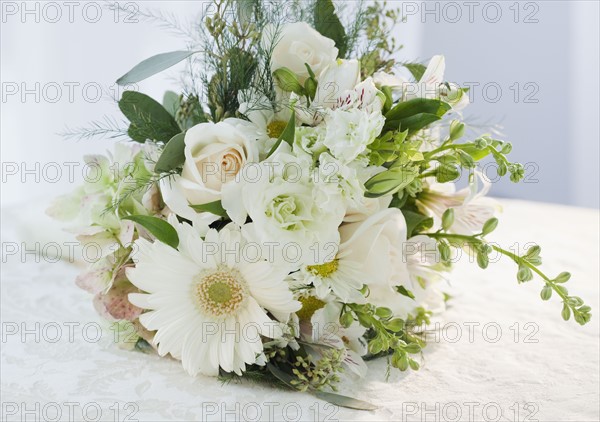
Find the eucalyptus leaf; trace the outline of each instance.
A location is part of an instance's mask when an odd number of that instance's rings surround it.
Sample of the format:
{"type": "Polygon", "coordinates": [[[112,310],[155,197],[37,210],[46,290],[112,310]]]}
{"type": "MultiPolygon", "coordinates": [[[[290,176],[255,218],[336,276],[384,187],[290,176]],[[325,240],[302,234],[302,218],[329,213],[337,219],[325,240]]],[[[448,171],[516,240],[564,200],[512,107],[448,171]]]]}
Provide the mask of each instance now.
{"type": "Polygon", "coordinates": [[[198,52],[199,51],[172,51],[174,52],[163,53],[153,56],[141,62],[124,75],[117,80],[117,85],[124,85],[136,83],[165,70],[171,67],[198,52]]]}
{"type": "Polygon", "coordinates": [[[159,173],[167,173],[183,165],[185,161],[185,133],[179,133],[172,138],[166,145],[155,166],[155,171],[159,173]]]}
{"type": "Polygon", "coordinates": [[[319,398],[335,405],[348,408],[359,410],[367,410],[369,411],[378,409],[378,407],[368,402],[335,393],[329,392],[319,391],[315,391],[314,395],[319,398]]]}
{"type": "Polygon", "coordinates": [[[179,238],[176,230],[166,221],[156,217],[140,215],[128,216],[122,218],[125,220],[129,220],[140,225],[150,232],[151,234],[155,236],[157,240],[176,249],[179,244],[179,238]]]}
{"type": "Polygon", "coordinates": [[[147,140],[166,142],[182,131],[172,115],[159,103],[150,97],[142,93],[134,91],[125,91],[121,99],[118,104],[120,109],[130,122],[130,126],[128,130],[128,134],[133,141],[144,142],[147,140]]]}
{"type": "Polygon", "coordinates": [[[172,91],[166,91],[163,97],[162,105],[174,118],[180,106],[180,96],[176,93],[172,91]]]}

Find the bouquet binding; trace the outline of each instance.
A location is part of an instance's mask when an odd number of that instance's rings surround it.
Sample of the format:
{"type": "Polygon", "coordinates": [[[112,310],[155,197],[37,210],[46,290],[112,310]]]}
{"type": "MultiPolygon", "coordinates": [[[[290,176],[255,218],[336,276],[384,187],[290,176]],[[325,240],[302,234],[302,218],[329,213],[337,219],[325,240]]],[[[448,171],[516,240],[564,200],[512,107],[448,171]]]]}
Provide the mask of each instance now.
{"type": "Polygon", "coordinates": [[[393,55],[399,48],[390,33],[401,16],[381,3],[335,7],[331,0],[298,1],[283,9],[278,2],[214,0],[192,32],[180,30],[190,36],[190,49],[160,54],[142,62],[117,81],[127,87],[185,60],[182,94],[166,92],[162,104],[135,90],[126,90],[117,103],[129,126],[122,130],[110,119],[69,135],[84,138],[110,134],[130,141],[117,143],[114,155],[85,157],[86,162],[100,169],[101,177],[56,201],[47,212],[62,221],[75,221],[80,242],[101,244],[103,255],[75,280],[78,286],[92,293],[97,311],[114,324],[134,324],[136,349],[179,359],[187,373],[217,376],[225,380],[243,378],[264,380],[314,394],[337,405],[372,410],[372,404],[334,393],[341,379],[365,376],[367,359],[387,358],[390,368],[417,370],[430,319],[442,311],[449,298],[443,287],[456,256],[468,251],[482,268],[488,268],[492,252],[516,262],[519,283],[541,277],[543,301],[557,295],[562,302],[562,318],[584,324],[590,320],[592,310],[565,288],[569,272],[551,278],[541,271],[540,246],[534,245],[520,256],[486,240],[498,224],[498,204],[485,196],[491,184],[477,167],[486,157],[496,161],[498,174],[518,183],[524,176],[523,166],[507,159],[513,146],[486,133],[464,142],[468,128],[460,112],[469,103],[467,91],[444,80],[445,57],[435,55],[428,64],[395,62],[393,55]],[[463,171],[468,175],[466,189],[454,190],[463,171]]]}

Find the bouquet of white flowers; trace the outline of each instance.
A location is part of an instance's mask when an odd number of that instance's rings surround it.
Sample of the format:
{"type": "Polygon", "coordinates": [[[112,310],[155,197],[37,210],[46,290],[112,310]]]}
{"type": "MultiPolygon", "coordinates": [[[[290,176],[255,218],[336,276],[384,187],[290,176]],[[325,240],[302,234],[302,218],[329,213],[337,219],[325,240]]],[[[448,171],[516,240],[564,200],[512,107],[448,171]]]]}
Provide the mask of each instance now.
{"type": "MultiPolygon", "coordinates": [[[[48,212],[57,218],[78,221],[80,242],[100,244],[102,255],[75,282],[94,295],[94,304],[101,315],[118,324],[129,322],[135,327],[135,347],[178,359],[188,373],[226,378],[247,377],[271,380],[349,407],[370,408],[369,404],[332,393],[342,376],[365,376],[367,359],[387,356],[390,367],[416,370],[430,317],[445,308],[444,282],[460,251],[472,254],[481,268],[488,267],[490,254],[507,256],[518,265],[517,280],[526,283],[536,274],[543,280],[541,298],[548,301],[554,293],[563,303],[562,317],[585,325],[590,319],[590,308],[564,288],[569,272],[551,278],[540,270],[540,247],[532,246],[522,257],[485,240],[498,224],[496,202],[485,197],[490,185],[477,164],[488,156],[497,162],[497,174],[518,183],[524,176],[524,167],[507,159],[512,145],[486,134],[467,138],[460,112],[469,102],[466,90],[444,81],[445,57],[435,55],[427,64],[397,63],[391,58],[397,47],[389,32],[400,15],[380,4],[355,4],[337,12],[330,0],[282,2],[215,0],[191,35],[190,50],[160,54],[140,63],[117,81],[128,86],[186,60],[183,93],[166,92],[162,104],[136,90],[126,90],[117,104],[129,123],[121,134],[130,142],[117,144],[114,155],[86,157],[85,161],[99,173],[71,196],[58,199],[48,212]],[[454,181],[467,174],[468,187],[456,191],[454,181]]],[[[111,131],[96,124],[89,136],[111,131]]]]}

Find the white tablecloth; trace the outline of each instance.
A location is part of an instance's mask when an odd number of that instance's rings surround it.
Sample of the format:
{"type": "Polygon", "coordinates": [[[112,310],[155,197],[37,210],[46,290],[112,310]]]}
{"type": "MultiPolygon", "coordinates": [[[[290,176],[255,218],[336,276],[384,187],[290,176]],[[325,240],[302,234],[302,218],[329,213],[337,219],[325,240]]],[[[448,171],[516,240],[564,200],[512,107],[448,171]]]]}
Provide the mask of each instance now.
{"type": "MultiPolygon", "coordinates": [[[[220,381],[204,377],[190,378],[176,361],[119,349],[112,343],[112,332],[104,328],[101,340],[95,341],[100,320],[95,314],[89,296],[72,284],[78,269],[68,263],[35,262],[34,255],[27,255],[25,264],[14,255],[3,256],[1,292],[2,341],[1,346],[1,395],[3,420],[108,420],[112,421],[251,420],[310,420],[479,421],[484,420],[599,421],[599,300],[599,211],[504,200],[504,210],[498,230],[489,239],[508,247],[536,241],[542,246],[543,268],[551,275],[567,269],[574,274],[568,286],[571,292],[584,298],[594,310],[592,322],[584,327],[561,321],[559,301],[542,302],[538,296],[543,283],[536,279],[524,285],[517,285],[514,266],[507,258],[492,264],[486,272],[465,261],[458,265],[451,278],[454,297],[440,324],[440,335],[427,346],[421,370],[402,374],[393,369],[386,382],[386,360],[368,362],[369,374],[364,381],[345,384],[340,392],[375,403],[380,409],[368,412],[337,408],[310,395],[279,390],[263,385],[248,383],[223,385],[220,381]]],[[[18,229],[17,222],[4,216],[3,229],[18,229]]],[[[3,235],[3,242],[13,239],[3,235]]]]}

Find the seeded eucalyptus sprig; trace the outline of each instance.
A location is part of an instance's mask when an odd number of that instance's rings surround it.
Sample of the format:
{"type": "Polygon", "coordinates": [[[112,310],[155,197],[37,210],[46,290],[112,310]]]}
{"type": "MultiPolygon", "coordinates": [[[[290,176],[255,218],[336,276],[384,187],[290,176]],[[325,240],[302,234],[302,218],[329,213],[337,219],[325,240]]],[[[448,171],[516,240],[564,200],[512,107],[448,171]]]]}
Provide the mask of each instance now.
{"type": "Polygon", "coordinates": [[[566,322],[572,315],[577,323],[584,325],[591,320],[591,310],[579,296],[570,296],[568,291],[564,284],[570,279],[571,273],[563,272],[553,278],[547,275],[538,268],[542,262],[540,254],[542,249],[537,245],[530,247],[524,254],[520,256],[493,244],[487,242],[484,237],[496,229],[498,221],[495,217],[487,221],[484,225],[481,232],[473,235],[467,235],[448,233],[447,229],[452,225],[453,213],[451,209],[445,212],[442,219],[442,229],[435,233],[427,233],[426,235],[437,240],[441,258],[445,262],[450,262],[450,247],[462,248],[469,247],[476,253],[478,265],[485,270],[489,264],[489,255],[493,250],[511,259],[518,265],[517,278],[518,282],[522,283],[532,280],[536,273],[545,283],[540,295],[543,300],[549,300],[554,292],[559,296],[563,304],[561,315],[566,322]]]}

